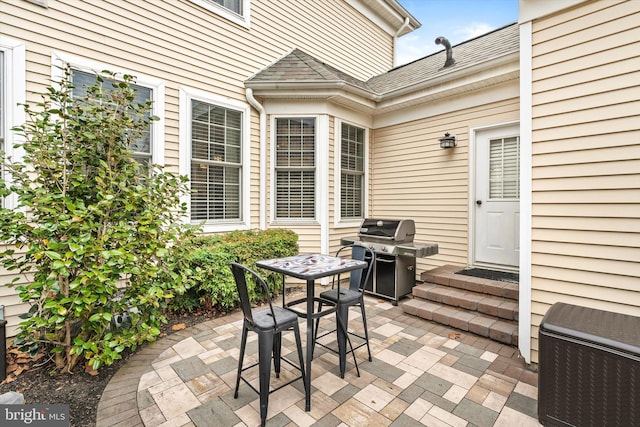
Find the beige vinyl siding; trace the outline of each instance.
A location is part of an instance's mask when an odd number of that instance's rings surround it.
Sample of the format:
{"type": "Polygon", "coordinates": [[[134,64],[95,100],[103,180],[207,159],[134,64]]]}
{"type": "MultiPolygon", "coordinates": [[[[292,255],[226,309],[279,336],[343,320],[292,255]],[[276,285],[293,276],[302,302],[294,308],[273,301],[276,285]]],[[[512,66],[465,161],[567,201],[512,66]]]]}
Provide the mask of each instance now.
{"type": "MultiPolygon", "coordinates": [[[[118,0],[49,0],[47,9],[23,0],[0,0],[0,34],[26,42],[26,78],[27,102],[40,102],[40,95],[51,82],[53,52],[71,55],[77,59],[99,64],[113,71],[125,71],[159,80],[164,84],[164,159],[169,171],[178,172],[180,145],[186,141],[179,141],[179,90],[184,86],[222,97],[247,103],[243,81],[293,50],[299,48],[337,68],[363,80],[392,68],[392,37],[346,3],[320,0],[300,0],[292,7],[292,2],[283,0],[251,0],[251,26],[247,28],[227,20],[187,0],[128,1],[118,0]]],[[[250,161],[251,175],[251,228],[259,227],[259,124],[257,112],[251,108],[251,157],[250,161]]],[[[5,304],[11,336],[18,322],[17,314],[26,310],[7,287],[13,276],[4,272],[0,277],[0,304],[5,304]]],[[[301,251],[318,252],[320,239],[319,226],[291,227],[300,234],[301,251]]]]}
{"type": "Polygon", "coordinates": [[[21,285],[26,285],[29,279],[24,275],[17,276],[14,272],[8,271],[0,266],[0,305],[4,305],[4,318],[7,322],[6,329],[6,336],[11,337],[16,335],[19,324],[22,320],[18,317],[29,310],[29,306],[21,301],[14,287],[21,285]],[[11,283],[18,276],[18,281],[11,283]]]}
{"type": "MultiPolygon", "coordinates": [[[[446,264],[468,265],[469,252],[469,132],[471,128],[517,120],[519,113],[519,99],[509,99],[490,104],[457,110],[445,114],[374,130],[370,162],[376,167],[370,170],[371,194],[371,215],[375,217],[410,218],[416,221],[416,242],[433,242],[439,244],[439,255],[417,260],[417,276],[423,271],[446,264]],[[457,147],[449,150],[440,149],[438,140],[446,131],[457,137],[457,147]]],[[[464,106],[464,99],[459,103],[464,106]]]]}
{"type": "MultiPolygon", "coordinates": [[[[251,182],[250,189],[250,198],[252,206],[251,211],[251,219],[252,228],[259,229],[260,219],[260,208],[259,204],[260,198],[260,170],[259,123],[259,114],[251,114],[251,144],[250,177],[251,182]]],[[[267,135],[268,133],[268,125],[267,127],[267,135]]]]}
{"type": "Polygon", "coordinates": [[[532,196],[532,362],[538,362],[538,328],[543,316],[552,304],[559,301],[633,315],[640,314],[640,170],[640,73],[640,1],[597,1],[584,3],[579,6],[533,22],[532,196]]]}
{"type": "Polygon", "coordinates": [[[71,0],[58,0],[45,9],[30,3],[2,1],[2,32],[27,42],[28,93],[41,92],[51,77],[51,51],[69,52],[76,56],[161,79],[167,84],[166,100],[167,128],[167,151],[169,164],[177,163],[175,143],[176,129],[169,126],[177,125],[177,89],[183,85],[244,101],[244,80],[297,47],[356,77],[366,79],[392,67],[392,38],[345,3],[314,0],[296,2],[294,9],[289,2],[251,0],[251,28],[247,29],[224,19],[187,0],[150,2],[96,1],[78,2],[71,0]],[[96,23],[88,27],[87,22],[96,23]]]}
{"type": "Polygon", "coordinates": [[[306,0],[302,2],[296,2],[293,8],[291,2],[283,1],[265,1],[252,3],[252,29],[257,35],[255,43],[265,44],[264,48],[277,49],[276,53],[288,52],[297,47],[313,56],[319,57],[331,65],[357,78],[364,80],[392,69],[392,36],[365,20],[361,14],[342,1],[306,0]],[[291,30],[280,33],[282,28],[291,30]],[[282,45],[287,47],[282,51],[282,45]]]}

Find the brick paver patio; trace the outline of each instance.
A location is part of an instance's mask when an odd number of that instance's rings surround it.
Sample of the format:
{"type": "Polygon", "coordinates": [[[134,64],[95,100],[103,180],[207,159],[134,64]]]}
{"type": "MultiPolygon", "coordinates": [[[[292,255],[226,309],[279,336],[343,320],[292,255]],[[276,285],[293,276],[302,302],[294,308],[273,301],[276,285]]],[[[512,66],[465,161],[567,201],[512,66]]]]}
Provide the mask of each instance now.
{"type": "MultiPolygon", "coordinates": [[[[357,352],[361,375],[357,377],[352,360],[343,379],[339,377],[337,355],[317,346],[312,375],[312,407],[310,412],[304,412],[304,390],[299,381],[271,394],[267,426],[514,426],[523,427],[540,425],[537,420],[537,374],[527,369],[518,355],[516,348],[452,329],[403,313],[401,308],[370,297],[366,298],[373,362],[366,361],[366,347],[357,352]]],[[[240,312],[225,317],[205,322],[168,336],[142,349],[123,366],[106,387],[98,407],[96,427],[115,426],[179,427],[184,426],[259,426],[258,396],[242,382],[238,399],[233,398],[242,323],[240,312]]],[[[251,333],[244,364],[257,358],[256,335],[251,333]]],[[[283,355],[295,350],[292,332],[283,334],[283,355]]],[[[272,378],[272,386],[294,375],[284,363],[281,379],[272,378]]],[[[357,310],[352,310],[348,326],[356,328],[361,325],[357,310]]],[[[257,366],[253,374],[257,385],[257,366]]]]}

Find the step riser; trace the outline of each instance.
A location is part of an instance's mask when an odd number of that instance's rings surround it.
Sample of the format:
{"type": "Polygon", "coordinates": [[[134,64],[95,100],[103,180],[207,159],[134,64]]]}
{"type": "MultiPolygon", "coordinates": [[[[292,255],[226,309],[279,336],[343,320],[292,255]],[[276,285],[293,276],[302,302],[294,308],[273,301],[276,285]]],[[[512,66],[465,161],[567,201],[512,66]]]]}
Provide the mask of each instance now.
{"type": "Polygon", "coordinates": [[[518,342],[518,329],[516,323],[488,317],[482,314],[475,312],[467,312],[458,310],[444,305],[421,299],[412,299],[402,302],[402,308],[405,313],[413,315],[448,326],[492,339],[505,344],[517,346],[518,342]]]}
{"type": "Polygon", "coordinates": [[[518,283],[492,281],[487,279],[477,278],[456,274],[452,272],[443,271],[434,273],[427,272],[421,273],[421,280],[426,283],[431,283],[448,286],[463,290],[491,295],[504,298],[512,299],[516,301],[519,299],[519,288],[518,283]]]}
{"type": "Polygon", "coordinates": [[[457,289],[439,285],[426,283],[413,287],[413,297],[420,298],[450,306],[463,308],[470,311],[475,311],[492,316],[499,317],[508,320],[518,320],[518,304],[515,300],[495,297],[495,296],[457,289]]]}
{"type": "Polygon", "coordinates": [[[415,286],[412,292],[413,298],[402,303],[404,312],[454,328],[486,337],[510,345],[518,345],[518,283],[501,282],[455,274],[461,267],[448,265],[421,273],[422,284],[415,286]]]}

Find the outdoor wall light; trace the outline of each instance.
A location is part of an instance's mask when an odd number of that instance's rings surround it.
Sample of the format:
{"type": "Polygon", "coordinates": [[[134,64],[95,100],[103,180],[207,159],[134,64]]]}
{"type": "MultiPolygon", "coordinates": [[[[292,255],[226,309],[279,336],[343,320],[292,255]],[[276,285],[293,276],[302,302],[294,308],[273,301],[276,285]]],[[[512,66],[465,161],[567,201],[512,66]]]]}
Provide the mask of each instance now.
{"type": "Polygon", "coordinates": [[[443,137],[439,139],[440,145],[440,147],[446,149],[450,148],[454,148],[457,144],[455,136],[449,136],[451,135],[447,132],[443,137]]]}

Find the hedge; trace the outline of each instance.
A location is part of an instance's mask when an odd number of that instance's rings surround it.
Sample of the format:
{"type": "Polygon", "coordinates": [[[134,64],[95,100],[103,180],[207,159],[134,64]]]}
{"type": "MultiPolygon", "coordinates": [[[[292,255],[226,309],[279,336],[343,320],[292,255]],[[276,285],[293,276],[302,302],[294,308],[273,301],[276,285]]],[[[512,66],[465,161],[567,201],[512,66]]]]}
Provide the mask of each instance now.
{"type": "MultiPolygon", "coordinates": [[[[181,258],[177,264],[181,265],[185,288],[185,292],[176,296],[169,304],[170,310],[192,312],[202,307],[226,310],[237,307],[239,302],[233,277],[230,268],[230,263],[234,261],[255,269],[255,263],[260,260],[294,255],[298,253],[297,235],[293,231],[285,229],[271,229],[267,230],[235,231],[224,234],[197,237],[187,243],[174,248],[175,256],[181,258]]],[[[282,283],[281,275],[262,269],[256,269],[268,285],[272,295],[279,293],[282,283]]],[[[249,283],[249,293],[253,303],[265,300],[259,289],[256,293],[253,283],[249,283]]]]}

